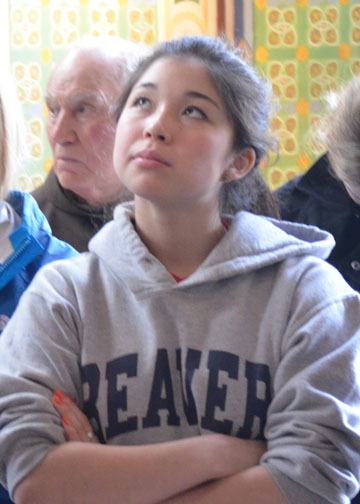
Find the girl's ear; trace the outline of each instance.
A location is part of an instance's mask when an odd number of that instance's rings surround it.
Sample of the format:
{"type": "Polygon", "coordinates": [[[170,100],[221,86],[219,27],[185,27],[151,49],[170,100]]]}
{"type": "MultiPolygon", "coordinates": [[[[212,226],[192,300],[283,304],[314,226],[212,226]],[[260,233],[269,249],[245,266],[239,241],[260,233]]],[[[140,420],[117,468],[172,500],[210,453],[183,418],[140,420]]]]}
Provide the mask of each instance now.
{"type": "Polygon", "coordinates": [[[224,183],[229,182],[243,178],[249,173],[255,164],[256,158],[255,150],[251,147],[247,147],[239,153],[235,154],[233,159],[227,168],[224,172],[221,178],[224,183]]]}

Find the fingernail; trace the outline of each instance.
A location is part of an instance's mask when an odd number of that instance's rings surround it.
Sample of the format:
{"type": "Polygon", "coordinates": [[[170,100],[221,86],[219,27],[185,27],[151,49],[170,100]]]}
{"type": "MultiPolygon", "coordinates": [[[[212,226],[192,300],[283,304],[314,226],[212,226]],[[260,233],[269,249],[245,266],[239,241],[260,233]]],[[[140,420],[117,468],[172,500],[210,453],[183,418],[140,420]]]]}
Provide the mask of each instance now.
{"type": "Polygon", "coordinates": [[[61,391],[58,389],[55,390],[55,395],[59,397],[60,399],[64,399],[65,398],[65,394],[61,391]]]}
{"type": "Polygon", "coordinates": [[[54,402],[60,405],[64,402],[63,401],[58,395],[54,394],[53,398],[54,402]]]}
{"type": "Polygon", "coordinates": [[[62,420],[64,423],[65,424],[68,426],[72,425],[71,424],[68,418],[67,417],[63,417],[62,420]]]}

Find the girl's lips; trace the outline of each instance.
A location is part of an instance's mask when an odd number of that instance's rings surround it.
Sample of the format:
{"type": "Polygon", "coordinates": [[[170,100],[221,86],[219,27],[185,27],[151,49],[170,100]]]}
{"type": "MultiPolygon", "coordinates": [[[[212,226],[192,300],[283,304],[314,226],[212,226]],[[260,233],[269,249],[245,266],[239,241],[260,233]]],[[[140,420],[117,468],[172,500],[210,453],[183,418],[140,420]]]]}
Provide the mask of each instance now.
{"type": "Polygon", "coordinates": [[[152,162],[159,163],[163,164],[170,167],[170,163],[169,163],[163,158],[154,151],[150,150],[145,150],[138,152],[133,158],[133,159],[141,161],[151,164],[152,162]]]}

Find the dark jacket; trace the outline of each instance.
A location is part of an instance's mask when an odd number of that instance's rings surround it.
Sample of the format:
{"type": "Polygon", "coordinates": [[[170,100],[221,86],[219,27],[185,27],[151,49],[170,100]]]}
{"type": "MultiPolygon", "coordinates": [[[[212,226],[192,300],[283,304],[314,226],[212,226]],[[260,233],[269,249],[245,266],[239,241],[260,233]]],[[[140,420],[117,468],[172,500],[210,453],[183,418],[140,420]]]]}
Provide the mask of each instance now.
{"type": "MultiPolygon", "coordinates": [[[[8,320],[15,310],[21,296],[30,283],[39,268],[52,261],[72,257],[78,253],[69,245],[52,236],[50,228],[44,216],[40,211],[34,199],[28,194],[13,191],[8,194],[7,201],[21,218],[21,224],[8,238],[12,251],[11,255],[0,265],[0,335],[8,320]]],[[[12,502],[9,497],[8,493],[0,484],[0,504],[8,504],[12,502]]]]}
{"type": "Polygon", "coordinates": [[[87,251],[89,241],[105,223],[112,219],[115,204],[109,205],[102,207],[92,207],[79,201],[75,195],[71,192],[62,188],[53,170],[49,174],[44,184],[31,193],[45,215],[51,227],[54,236],[71,244],[74,248],[80,252],[87,251]]]}
{"type": "Polygon", "coordinates": [[[327,260],[335,266],[354,289],[360,292],[360,207],[351,199],[342,183],[331,172],[328,158],[326,153],[313,165],[305,175],[297,177],[278,189],[276,193],[279,200],[281,217],[286,220],[315,225],[322,229],[329,231],[335,237],[336,245],[327,260]]]}
{"type": "MultiPolygon", "coordinates": [[[[332,174],[328,157],[325,153],[304,175],[293,179],[276,191],[279,201],[281,217],[286,220],[314,225],[329,232],[334,236],[336,244],[327,260],[338,269],[348,283],[360,293],[360,207],[350,197],[341,181],[332,174]]],[[[350,502],[354,504],[360,504],[360,493],[350,502]]]]}

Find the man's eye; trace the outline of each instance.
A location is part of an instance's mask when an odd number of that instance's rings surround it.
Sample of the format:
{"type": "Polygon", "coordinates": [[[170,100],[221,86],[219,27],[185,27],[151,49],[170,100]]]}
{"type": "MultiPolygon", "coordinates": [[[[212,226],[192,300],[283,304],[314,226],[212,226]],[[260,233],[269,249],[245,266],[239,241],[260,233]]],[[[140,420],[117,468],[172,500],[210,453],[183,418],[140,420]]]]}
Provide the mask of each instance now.
{"type": "Polygon", "coordinates": [[[89,112],[89,107],[85,105],[81,105],[76,109],[76,113],[81,114],[83,114],[89,112]]]}
{"type": "Polygon", "coordinates": [[[48,104],[46,104],[46,105],[49,115],[53,116],[55,115],[57,110],[56,107],[52,106],[51,106],[48,104]]]}
{"type": "Polygon", "coordinates": [[[194,106],[190,106],[185,109],[184,114],[190,117],[205,119],[207,118],[206,114],[199,108],[194,106]]]}

